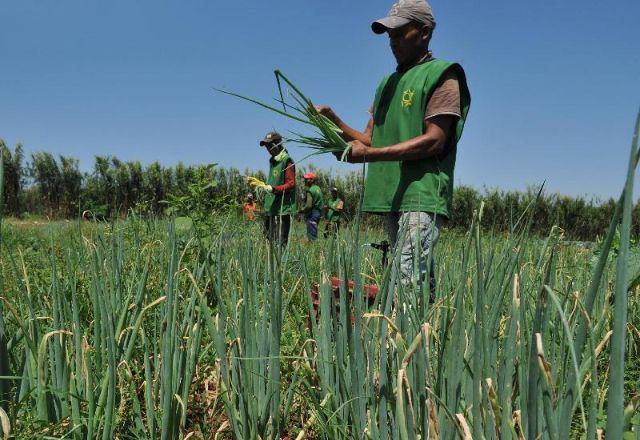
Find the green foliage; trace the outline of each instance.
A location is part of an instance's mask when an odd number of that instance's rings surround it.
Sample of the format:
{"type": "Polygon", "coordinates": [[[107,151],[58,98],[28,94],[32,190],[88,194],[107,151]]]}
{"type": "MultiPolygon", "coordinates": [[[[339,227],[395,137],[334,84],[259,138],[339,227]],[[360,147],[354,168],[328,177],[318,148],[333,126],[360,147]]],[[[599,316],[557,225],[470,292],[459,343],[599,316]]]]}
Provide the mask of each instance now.
{"type": "Polygon", "coordinates": [[[191,232],[194,225],[193,221],[191,217],[187,217],[181,216],[183,217],[176,217],[174,220],[174,225],[177,236],[181,237],[188,236],[191,232]]]}
{"type": "Polygon", "coordinates": [[[25,184],[26,170],[23,162],[24,158],[23,148],[21,144],[17,144],[14,149],[13,153],[9,150],[2,139],[0,139],[0,152],[4,166],[4,176],[2,180],[4,185],[3,200],[3,212],[16,213],[21,212],[22,206],[21,195],[25,184]]]}
{"type": "MultiPolygon", "coordinates": [[[[570,347],[581,323],[586,323],[588,340],[578,362],[585,412],[596,397],[595,409],[609,386],[607,336],[612,319],[610,282],[598,282],[589,322],[576,308],[586,306],[593,250],[562,245],[557,228],[544,242],[528,238],[524,226],[510,236],[482,236],[478,216],[470,234],[445,233],[437,249],[437,300],[430,307],[416,286],[401,287],[397,292],[401,308],[391,311],[397,272],[397,254],[384,272],[377,251],[353,245],[356,231],[347,225],[336,241],[301,244],[302,225],[296,224],[289,249],[282,255],[266,246],[258,226],[237,221],[215,226],[214,240],[200,243],[177,240],[179,223],[131,218],[124,222],[52,224],[48,226],[5,225],[0,275],[9,282],[3,306],[9,304],[17,314],[4,314],[11,371],[21,379],[11,382],[11,403],[7,412],[18,438],[60,437],[73,438],[181,438],[194,430],[211,439],[226,421],[236,438],[292,438],[303,429],[312,438],[385,438],[396,435],[410,439],[436,428],[443,438],[454,438],[462,431],[456,413],[488,438],[513,438],[511,433],[531,429],[547,439],[546,426],[551,416],[563,428],[569,419],[574,436],[583,435],[582,407],[574,400],[568,417],[560,417],[573,372],[570,347]],[[340,289],[339,309],[335,308],[326,279],[327,273],[356,279],[355,297],[340,289]],[[369,311],[362,302],[360,273],[380,285],[380,294],[369,311]],[[308,293],[314,281],[320,282],[321,298],[319,321],[309,320],[308,293]],[[530,381],[540,371],[535,333],[540,333],[549,382],[530,381]],[[528,428],[527,419],[536,412],[538,420],[528,428]],[[589,375],[596,358],[599,374],[589,375]],[[520,410],[520,425],[510,415],[520,410]]],[[[624,402],[631,402],[640,372],[633,360],[640,349],[640,340],[631,337],[625,370],[629,379],[624,402]]],[[[637,288],[630,295],[629,326],[640,326],[640,296],[637,288]]],[[[606,256],[602,278],[613,280],[615,261],[606,256]]],[[[366,228],[361,233],[378,241],[381,230],[366,228]]],[[[636,408],[628,412],[627,432],[632,430],[636,408]]],[[[600,409],[601,427],[607,421],[600,409]]]]}
{"type": "MultiPolygon", "coordinates": [[[[86,216],[101,219],[123,218],[131,212],[146,216],[162,215],[167,205],[160,202],[167,201],[183,207],[195,200],[202,200],[202,192],[216,200],[240,206],[250,189],[245,182],[246,176],[251,175],[264,179],[264,173],[260,171],[217,167],[205,171],[199,166],[187,166],[181,163],[173,167],[165,167],[157,162],[144,166],[138,161],[125,162],[110,156],[96,156],[92,172],[81,173],[77,159],[62,156],[57,158],[48,153],[33,153],[30,162],[25,163],[21,144],[17,145],[12,153],[1,140],[0,145],[5,164],[5,214],[16,217],[28,215],[45,215],[51,218],[73,218],[86,211],[86,216]],[[213,187],[202,189],[211,182],[213,187]],[[208,180],[202,185],[204,175],[208,180]]],[[[543,237],[555,225],[563,229],[565,238],[571,240],[594,241],[605,234],[610,219],[615,209],[615,199],[602,201],[580,197],[568,197],[555,194],[545,194],[538,198],[538,188],[531,188],[525,191],[505,191],[494,189],[478,190],[462,185],[454,189],[452,217],[445,225],[451,229],[469,230],[474,210],[482,200],[486,209],[480,224],[484,231],[510,232],[517,219],[517,214],[523,212],[533,199],[537,199],[537,207],[530,232],[543,237]]],[[[355,218],[362,190],[362,174],[361,170],[339,174],[334,174],[310,165],[298,165],[298,171],[313,170],[318,176],[319,183],[328,198],[330,186],[337,187],[345,203],[344,218],[348,220],[355,218]]],[[[632,210],[631,236],[637,239],[640,235],[640,203],[636,203],[632,210]]],[[[380,225],[379,217],[372,215],[363,217],[368,226],[380,225]]],[[[302,185],[299,185],[299,198],[303,197],[302,185]]]]}
{"type": "Polygon", "coordinates": [[[248,97],[224,90],[214,89],[219,92],[242,99],[298,122],[314,128],[313,134],[309,135],[298,133],[293,133],[295,137],[286,139],[290,142],[308,148],[314,151],[306,157],[330,153],[334,154],[342,160],[346,157],[350,149],[350,145],[342,138],[342,132],[333,122],[323,115],[319,114],[312,101],[301,92],[299,88],[295,85],[279,70],[274,70],[280,97],[279,102],[284,106],[282,110],[248,97]],[[283,81],[288,88],[286,94],[283,93],[282,86],[283,81]]]}
{"type": "Polygon", "coordinates": [[[214,173],[215,163],[203,166],[199,166],[194,169],[192,181],[187,184],[185,188],[181,188],[177,194],[168,194],[168,200],[159,202],[167,206],[165,213],[171,217],[177,216],[176,225],[182,232],[186,229],[189,222],[185,219],[190,219],[200,236],[209,236],[213,231],[216,217],[227,211],[231,202],[231,197],[216,191],[217,183],[214,179],[214,173]]]}
{"type": "MultiPolygon", "coordinates": [[[[570,205],[560,197],[540,197],[536,190],[525,194],[488,192],[482,199],[466,188],[457,212],[472,211],[466,233],[446,232],[435,250],[437,288],[433,304],[426,285],[399,283],[400,244],[392,253],[388,268],[362,242],[380,238],[381,231],[358,217],[335,238],[302,244],[298,227],[285,250],[267,243],[257,224],[236,221],[230,208],[239,173],[217,170],[214,166],[181,168],[179,173],[154,163],[145,169],[110,158],[98,158],[90,181],[96,199],[112,217],[142,201],[155,214],[167,199],[171,216],[187,214],[172,221],[134,215],[105,224],[84,222],[37,225],[29,222],[3,223],[0,209],[0,426],[4,437],[85,439],[137,438],[170,439],[226,435],[246,439],[309,438],[333,439],[520,438],[537,439],[598,438],[601,429],[607,438],[639,438],[639,418],[640,290],[637,272],[638,251],[632,240],[632,187],[640,155],[638,147],[639,116],[624,190],[613,208],[596,249],[565,243],[563,229],[552,225],[543,240],[530,237],[551,215],[557,221],[578,211],[553,209],[570,205]],[[210,240],[179,240],[177,232],[191,226],[205,228],[210,240]],[[380,288],[372,305],[365,302],[365,286],[370,281],[380,288]],[[308,293],[316,282],[320,293],[318,316],[308,293]],[[336,297],[328,278],[333,274],[342,279],[336,297]],[[509,230],[504,234],[484,233],[488,230],[509,230]]],[[[77,161],[36,152],[31,159],[35,190],[50,210],[75,208],[58,188],[74,194],[78,187],[77,161]]],[[[0,155],[0,208],[3,201],[5,152],[0,155]]]]}
{"type": "MultiPolygon", "coordinates": [[[[8,338],[4,318],[4,305],[0,303],[0,433],[5,439],[10,435],[11,425],[8,416],[11,399],[11,383],[8,379],[11,375],[11,366],[9,360],[8,338]]],[[[2,251],[2,216],[4,201],[4,188],[5,156],[3,150],[0,155],[0,254],[2,251]]],[[[0,292],[4,292],[4,277],[0,273],[0,292]]]]}
{"type": "Polygon", "coordinates": [[[178,194],[169,194],[167,201],[161,201],[161,203],[166,203],[168,207],[165,213],[171,216],[178,215],[195,215],[201,217],[207,216],[226,207],[228,203],[228,196],[217,197],[215,189],[217,186],[217,182],[213,180],[213,171],[215,164],[204,165],[196,168],[191,182],[187,183],[185,188],[182,188],[178,194]]]}

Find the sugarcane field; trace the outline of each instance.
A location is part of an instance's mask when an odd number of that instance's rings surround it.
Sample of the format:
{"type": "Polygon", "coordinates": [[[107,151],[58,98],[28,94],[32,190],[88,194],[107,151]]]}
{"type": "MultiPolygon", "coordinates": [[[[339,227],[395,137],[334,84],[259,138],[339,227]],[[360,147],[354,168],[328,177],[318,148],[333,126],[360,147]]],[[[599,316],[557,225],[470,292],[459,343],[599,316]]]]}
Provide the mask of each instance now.
{"type": "Polygon", "coordinates": [[[623,0],[604,7],[593,2],[486,3],[433,0],[228,2],[109,2],[9,0],[0,5],[0,371],[0,440],[95,440],[312,440],[389,439],[640,440],[640,185],[637,181],[640,123],[639,1],[623,0]]]}

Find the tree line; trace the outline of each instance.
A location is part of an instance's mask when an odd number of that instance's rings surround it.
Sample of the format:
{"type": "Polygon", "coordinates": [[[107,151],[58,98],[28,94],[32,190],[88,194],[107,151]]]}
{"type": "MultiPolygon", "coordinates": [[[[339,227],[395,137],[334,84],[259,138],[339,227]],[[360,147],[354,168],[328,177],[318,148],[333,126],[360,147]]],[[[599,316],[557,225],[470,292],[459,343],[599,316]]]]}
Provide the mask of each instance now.
{"type": "MultiPolygon", "coordinates": [[[[17,143],[12,150],[0,139],[0,150],[4,165],[4,215],[18,217],[37,215],[53,218],[72,218],[82,215],[105,219],[122,218],[132,212],[142,215],[165,215],[172,200],[190,197],[194,192],[194,186],[202,190],[197,192],[213,199],[224,200],[224,207],[235,206],[239,208],[250,189],[245,182],[248,174],[265,179],[264,172],[204,165],[186,165],[181,163],[168,167],[156,162],[144,165],[137,161],[124,161],[112,156],[96,156],[91,170],[82,172],[76,158],[44,152],[35,152],[26,157],[22,145],[17,143]],[[210,182],[203,190],[201,182],[210,182]]],[[[482,225],[487,230],[508,231],[534,199],[538,199],[533,214],[532,231],[540,235],[546,235],[554,224],[560,226],[568,239],[592,241],[606,232],[616,201],[563,196],[558,194],[543,194],[538,198],[538,189],[532,188],[526,191],[479,190],[466,186],[457,186],[454,193],[453,215],[446,225],[451,228],[469,229],[474,210],[484,201],[482,225]]],[[[362,187],[361,171],[332,175],[311,165],[297,171],[313,170],[318,176],[318,182],[328,196],[330,187],[336,187],[345,201],[345,216],[348,220],[356,215],[362,187]]],[[[637,238],[640,231],[640,204],[635,205],[633,220],[633,233],[637,238]]],[[[367,221],[376,222],[376,216],[369,216],[367,221]]],[[[303,185],[299,184],[299,193],[302,198],[303,185]]]]}

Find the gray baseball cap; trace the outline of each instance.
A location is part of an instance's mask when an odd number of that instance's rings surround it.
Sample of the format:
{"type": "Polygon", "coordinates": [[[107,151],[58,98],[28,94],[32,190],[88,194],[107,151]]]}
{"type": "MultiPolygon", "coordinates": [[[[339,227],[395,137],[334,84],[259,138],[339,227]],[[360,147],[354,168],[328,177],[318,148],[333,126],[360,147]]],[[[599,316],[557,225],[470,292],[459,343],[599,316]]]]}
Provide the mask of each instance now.
{"type": "Polygon", "coordinates": [[[405,25],[412,21],[434,28],[436,23],[433,14],[432,9],[428,3],[424,0],[400,0],[394,3],[387,17],[374,21],[371,26],[374,33],[379,34],[385,33],[389,29],[394,29],[405,25]]]}
{"type": "Polygon", "coordinates": [[[273,144],[277,144],[277,145],[281,144],[283,139],[281,135],[277,132],[276,131],[272,131],[272,132],[267,133],[265,137],[261,142],[260,140],[260,146],[263,146],[273,144]]]}

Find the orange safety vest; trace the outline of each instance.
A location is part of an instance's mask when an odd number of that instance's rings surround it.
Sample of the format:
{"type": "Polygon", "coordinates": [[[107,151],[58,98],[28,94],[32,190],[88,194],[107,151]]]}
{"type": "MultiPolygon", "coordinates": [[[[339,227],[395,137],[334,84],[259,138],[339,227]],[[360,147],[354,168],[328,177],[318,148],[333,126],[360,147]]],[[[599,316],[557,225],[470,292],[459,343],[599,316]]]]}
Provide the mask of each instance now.
{"type": "Polygon", "coordinates": [[[254,221],[255,219],[255,212],[257,208],[257,204],[255,201],[251,203],[245,203],[243,206],[243,215],[244,213],[246,219],[250,221],[254,221]]]}

